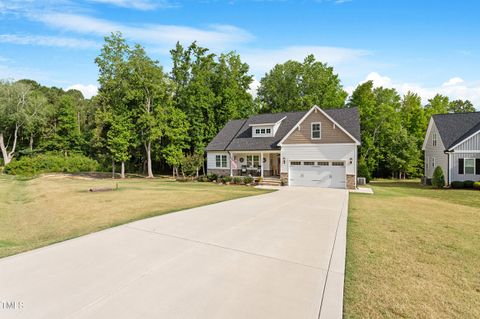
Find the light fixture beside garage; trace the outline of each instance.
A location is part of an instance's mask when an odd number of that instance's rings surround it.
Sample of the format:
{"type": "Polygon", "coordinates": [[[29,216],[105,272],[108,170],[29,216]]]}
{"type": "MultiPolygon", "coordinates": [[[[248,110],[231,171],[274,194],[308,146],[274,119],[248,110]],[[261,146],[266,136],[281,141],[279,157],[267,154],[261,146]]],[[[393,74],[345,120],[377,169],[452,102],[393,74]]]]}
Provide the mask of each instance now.
{"type": "Polygon", "coordinates": [[[353,158],[350,158],[349,161],[350,166],[353,162],[353,158]]]}

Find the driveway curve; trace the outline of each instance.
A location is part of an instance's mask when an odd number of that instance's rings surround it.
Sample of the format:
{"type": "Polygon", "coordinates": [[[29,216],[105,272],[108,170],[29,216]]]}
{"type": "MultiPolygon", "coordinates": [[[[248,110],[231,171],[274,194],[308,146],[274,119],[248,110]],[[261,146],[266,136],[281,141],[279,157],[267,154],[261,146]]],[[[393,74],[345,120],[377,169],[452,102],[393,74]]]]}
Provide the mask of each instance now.
{"type": "Polygon", "coordinates": [[[267,194],[224,202],[142,220],[0,260],[0,302],[15,302],[22,305],[13,310],[0,307],[0,318],[244,318],[340,318],[342,313],[346,220],[348,194],[346,190],[292,187],[267,194]]]}

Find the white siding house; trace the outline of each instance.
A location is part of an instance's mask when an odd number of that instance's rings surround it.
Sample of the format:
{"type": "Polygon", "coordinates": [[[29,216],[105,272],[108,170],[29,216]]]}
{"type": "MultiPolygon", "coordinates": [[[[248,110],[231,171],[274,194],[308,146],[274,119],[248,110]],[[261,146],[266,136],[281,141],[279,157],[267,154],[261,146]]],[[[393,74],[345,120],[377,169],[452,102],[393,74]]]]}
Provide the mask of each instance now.
{"type": "Polygon", "coordinates": [[[243,120],[231,121],[223,128],[207,147],[207,172],[223,175],[251,175],[278,179],[290,186],[309,186],[347,188],[355,188],[357,171],[357,149],[360,144],[360,130],[358,110],[354,108],[327,110],[314,106],[308,111],[257,115],[243,120]]]}
{"type": "Polygon", "coordinates": [[[432,178],[435,167],[440,166],[445,173],[448,185],[454,181],[480,181],[480,112],[467,113],[441,114],[432,116],[430,120],[423,147],[425,158],[425,176],[427,180],[432,178]]]}

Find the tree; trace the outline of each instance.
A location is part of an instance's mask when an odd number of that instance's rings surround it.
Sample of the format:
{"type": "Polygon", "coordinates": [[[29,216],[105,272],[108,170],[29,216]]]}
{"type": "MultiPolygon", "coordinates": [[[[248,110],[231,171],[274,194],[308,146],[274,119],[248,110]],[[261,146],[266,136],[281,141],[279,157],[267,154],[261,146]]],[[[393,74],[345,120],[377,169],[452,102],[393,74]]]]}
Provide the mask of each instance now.
{"type": "Polygon", "coordinates": [[[437,114],[444,114],[448,113],[449,109],[449,99],[447,96],[439,95],[441,94],[436,94],[433,98],[428,100],[428,102],[425,106],[425,117],[426,117],[428,121],[432,115],[437,114]]]}
{"type": "Polygon", "coordinates": [[[38,89],[30,94],[29,102],[27,106],[26,119],[24,129],[24,135],[28,138],[30,151],[33,151],[34,147],[34,140],[45,130],[48,123],[48,119],[53,116],[54,112],[52,105],[48,103],[47,99],[43,95],[38,89]]]}
{"type": "Polygon", "coordinates": [[[95,60],[99,68],[99,80],[100,86],[97,100],[101,107],[96,113],[97,122],[96,125],[96,133],[92,138],[95,146],[101,148],[104,143],[108,150],[112,159],[112,175],[114,178],[115,168],[115,162],[121,162],[121,177],[124,178],[125,174],[125,162],[129,160],[131,156],[130,151],[134,139],[133,133],[129,131],[134,128],[132,121],[132,113],[127,102],[127,94],[129,69],[127,65],[131,50],[120,32],[116,32],[105,38],[105,43],[102,48],[101,53],[95,60]]]}
{"type": "Polygon", "coordinates": [[[325,64],[315,60],[314,55],[308,55],[302,63],[290,60],[282,64],[278,64],[268,73],[261,79],[259,88],[257,94],[257,98],[260,104],[262,113],[272,113],[294,111],[306,110],[315,105],[325,108],[339,108],[344,106],[345,100],[348,94],[343,88],[337,74],[334,74],[333,69],[325,64]]]}
{"type": "Polygon", "coordinates": [[[438,188],[441,188],[445,186],[445,179],[443,171],[441,167],[442,166],[438,166],[436,167],[435,167],[432,178],[432,185],[438,188]]]}
{"type": "Polygon", "coordinates": [[[63,95],[60,100],[55,112],[56,121],[54,129],[54,134],[48,141],[44,141],[44,147],[48,150],[62,151],[67,156],[69,151],[80,152],[84,145],[84,141],[80,133],[77,120],[77,116],[75,106],[75,101],[73,97],[69,95],[63,95]]]}
{"type": "Polygon", "coordinates": [[[128,103],[132,109],[135,125],[138,131],[138,140],[144,147],[147,160],[147,178],[153,178],[152,161],[152,144],[155,140],[159,143],[164,131],[164,112],[170,102],[169,100],[170,96],[167,87],[167,80],[162,68],[157,61],[150,59],[146,54],[144,48],[137,44],[131,52],[128,58],[127,64],[128,74],[128,82],[127,97],[128,103]]]}
{"type": "Polygon", "coordinates": [[[122,115],[118,115],[113,118],[111,122],[111,126],[107,133],[107,138],[108,148],[112,156],[112,176],[114,179],[115,169],[115,162],[121,162],[121,179],[125,178],[125,162],[129,160],[131,156],[129,148],[131,147],[134,133],[134,126],[130,118],[122,115]]]}
{"type": "Polygon", "coordinates": [[[215,107],[220,100],[213,89],[213,82],[215,78],[215,72],[216,64],[214,59],[215,55],[208,53],[208,49],[200,47],[194,42],[185,50],[178,42],[175,49],[171,51],[173,63],[172,76],[172,80],[175,86],[175,92],[173,101],[174,105],[185,113],[189,119],[191,143],[190,148],[192,151],[198,149],[203,149],[218,131],[215,113],[215,107]]]}
{"type": "Polygon", "coordinates": [[[0,149],[2,153],[3,161],[5,165],[9,164],[14,157],[19,141],[21,130],[30,122],[35,121],[39,108],[35,107],[32,107],[32,90],[29,84],[18,82],[14,83],[6,82],[0,82],[0,149]]]}
{"type": "Polygon", "coordinates": [[[178,177],[178,169],[181,165],[184,157],[183,151],[188,148],[188,144],[189,136],[188,137],[189,124],[186,115],[180,110],[171,106],[166,113],[166,124],[165,131],[166,145],[162,152],[163,158],[166,160],[167,164],[171,166],[173,170],[173,177],[178,177]]]}
{"type": "Polygon", "coordinates": [[[220,55],[215,68],[215,75],[213,85],[214,92],[218,98],[215,110],[215,120],[217,127],[223,127],[229,120],[234,119],[245,118],[251,115],[255,112],[255,107],[252,96],[248,91],[253,80],[253,76],[248,74],[249,70],[248,64],[242,62],[239,55],[233,52],[220,55]]]}
{"type": "Polygon", "coordinates": [[[460,99],[452,101],[448,104],[448,108],[449,112],[456,113],[458,113],[475,112],[476,110],[472,103],[468,100],[461,100],[460,99]]]}

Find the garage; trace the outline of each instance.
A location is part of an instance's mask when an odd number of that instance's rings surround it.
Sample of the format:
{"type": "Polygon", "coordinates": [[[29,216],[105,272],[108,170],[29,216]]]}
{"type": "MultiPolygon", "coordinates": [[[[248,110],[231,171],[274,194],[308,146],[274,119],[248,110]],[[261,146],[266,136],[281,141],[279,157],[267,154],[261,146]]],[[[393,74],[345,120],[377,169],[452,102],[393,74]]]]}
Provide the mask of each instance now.
{"type": "Polygon", "coordinates": [[[291,161],[289,167],[289,185],[294,186],[306,186],[332,188],[345,188],[346,176],[345,165],[344,161],[325,161],[320,160],[316,161],[291,161]]]}

